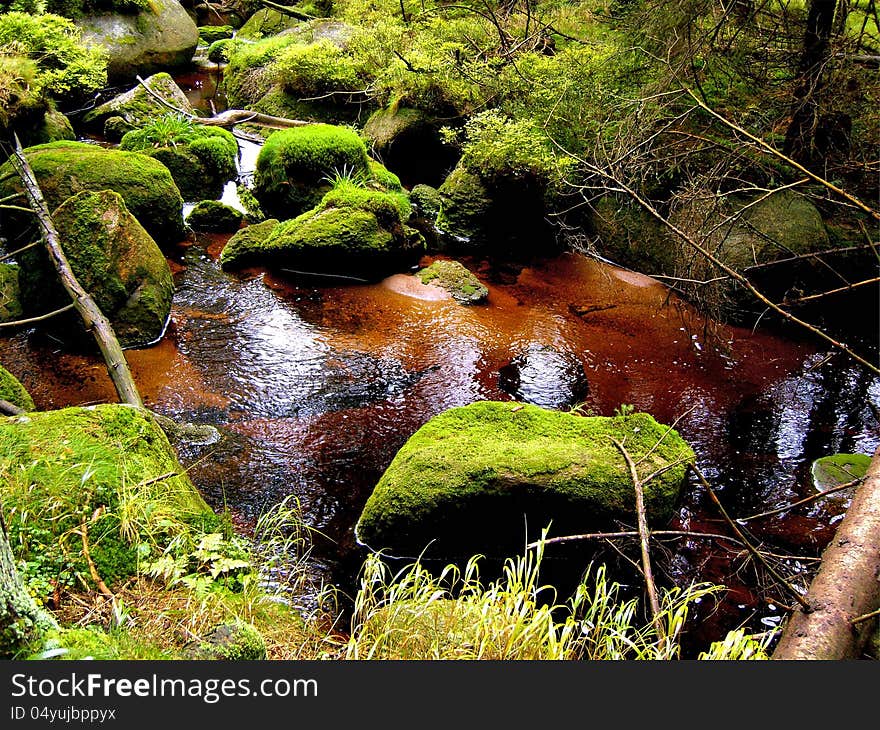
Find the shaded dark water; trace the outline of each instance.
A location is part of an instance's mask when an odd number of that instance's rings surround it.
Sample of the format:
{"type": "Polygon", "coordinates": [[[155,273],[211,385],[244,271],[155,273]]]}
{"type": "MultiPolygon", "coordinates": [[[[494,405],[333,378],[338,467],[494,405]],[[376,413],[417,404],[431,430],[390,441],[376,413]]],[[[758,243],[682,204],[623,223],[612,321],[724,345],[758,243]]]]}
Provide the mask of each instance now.
{"type": "MultiPolygon", "coordinates": [[[[307,522],[317,530],[315,555],[318,572],[350,591],[352,575],[363,556],[353,537],[353,527],[374,484],[405,440],[435,413],[480,399],[521,399],[563,409],[579,401],[588,412],[609,416],[624,403],[676,426],[697,452],[698,463],[732,514],[741,517],[777,507],[809,494],[811,460],[837,451],[872,453],[880,441],[878,426],[869,404],[880,405],[880,380],[811,344],[703,321],[653,279],[572,254],[519,266],[475,259],[463,261],[491,291],[487,305],[464,307],[402,273],[376,284],[359,285],[252,270],[238,274],[222,273],[216,259],[227,237],[203,236],[181,245],[172,260],[177,289],[167,336],[155,347],[126,353],[147,405],[176,419],[218,425],[225,436],[218,444],[190,448],[181,455],[195,482],[215,509],[227,506],[245,530],[263,510],[292,493],[300,499],[307,522]]],[[[0,341],[3,364],[20,377],[42,410],[116,399],[102,363],[95,357],[59,352],[51,340],[25,333],[0,341]]],[[[737,556],[702,539],[676,541],[658,560],[663,580],[681,583],[695,579],[728,583],[735,590],[703,626],[707,637],[742,623],[757,630],[775,624],[783,610],[750,587],[749,570],[737,556]]],[[[750,531],[769,545],[816,557],[830,538],[840,513],[814,507],[748,523],[750,531]]],[[[671,529],[728,533],[701,487],[690,483],[671,529]]]]}

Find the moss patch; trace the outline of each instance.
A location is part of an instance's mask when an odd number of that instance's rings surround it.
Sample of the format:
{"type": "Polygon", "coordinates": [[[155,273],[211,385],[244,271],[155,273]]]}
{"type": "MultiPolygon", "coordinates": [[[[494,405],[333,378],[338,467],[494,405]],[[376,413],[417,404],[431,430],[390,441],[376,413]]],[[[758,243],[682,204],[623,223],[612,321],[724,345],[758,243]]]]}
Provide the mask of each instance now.
{"type": "Polygon", "coordinates": [[[20,299],[19,274],[20,270],[18,266],[10,264],[0,263],[0,322],[19,319],[22,315],[22,308],[20,299]]]}
{"type": "Polygon", "coordinates": [[[30,395],[18,379],[7,370],[0,365],[0,400],[4,400],[26,411],[31,411],[35,410],[35,405],[30,395]]]}
{"type": "Polygon", "coordinates": [[[238,230],[243,219],[243,214],[238,210],[219,201],[213,200],[206,200],[198,203],[185,220],[192,230],[210,232],[234,232],[238,230]]]}
{"type": "MultiPolygon", "coordinates": [[[[113,190],[121,195],[128,209],[160,245],[179,242],[184,236],[182,213],[183,200],[167,168],[158,161],[141,154],[108,149],[80,142],[62,141],[28,148],[25,153],[34,172],[50,209],[54,209],[71,196],[83,191],[113,190]]],[[[21,187],[9,161],[0,168],[0,198],[21,191],[21,187]]],[[[27,220],[11,215],[6,218],[12,230],[2,227],[8,233],[17,233],[27,227],[27,220]]]]}
{"type": "Polygon", "coordinates": [[[217,41],[232,38],[234,31],[233,27],[229,25],[223,25],[219,26],[202,26],[198,28],[199,43],[208,46],[217,41]]]}
{"type": "Polygon", "coordinates": [[[455,300],[463,304],[472,304],[484,301],[488,296],[488,289],[465,267],[460,262],[447,260],[438,260],[416,274],[423,284],[433,284],[441,287],[450,292],[455,300]]]}
{"type": "Polygon", "coordinates": [[[222,268],[227,269],[239,268],[246,265],[259,262],[265,242],[279,222],[277,219],[269,219],[249,225],[235,233],[226,244],[220,254],[220,261],[222,268]]]}
{"type": "MultiPolygon", "coordinates": [[[[126,92],[95,108],[83,117],[83,123],[88,127],[99,131],[103,130],[106,121],[113,117],[120,117],[132,128],[139,128],[156,118],[167,114],[169,109],[152,96],[142,85],[138,84],[126,92]]],[[[195,113],[186,96],[167,72],[160,72],[145,79],[144,84],[153,92],[176,108],[189,113],[195,113]]]]}
{"type": "Polygon", "coordinates": [[[480,552],[490,555],[504,555],[521,548],[525,514],[532,538],[552,520],[554,535],[610,526],[615,519],[634,521],[634,492],[624,460],[609,437],[622,441],[636,460],[646,457],[638,468],[641,475],[682,460],[644,488],[649,521],[660,525],[670,517],[686,473],[686,464],[695,454],[674,430],[669,430],[647,414],[634,414],[624,417],[584,417],[517,403],[481,402],[443,412],[421,427],[398,452],[366,503],[356,528],[357,539],[375,549],[388,548],[397,554],[417,555],[432,539],[431,555],[464,556],[480,552]]]}

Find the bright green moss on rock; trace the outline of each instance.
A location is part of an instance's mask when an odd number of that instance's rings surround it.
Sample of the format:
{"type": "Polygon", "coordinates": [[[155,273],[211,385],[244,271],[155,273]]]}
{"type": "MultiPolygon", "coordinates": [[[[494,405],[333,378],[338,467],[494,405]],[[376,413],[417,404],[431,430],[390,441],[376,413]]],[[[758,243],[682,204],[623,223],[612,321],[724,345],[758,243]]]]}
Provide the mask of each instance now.
{"type": "Polygon", "coordinates": [[[68,118],[57,110],[50,108],[46,113],[38,126],[20,137],[24,146],[29,146],[67,140],[76,140],[76,134],[68,118]]]}
{"type": "Polygon", "coordinates": [[[228,38],[215,41],[209,47],[206,55],[209,61],[219,64],[228,62],[235,44],[234,39],[228,38]]]}
{"type": "Polygon", "coordinates": [[[488,296],[488,289],[464,266],[460,262],[448,260],[438,260],[416,274],[422,283],[437,285],[449,291],[454,299],[463,304],[472,304],[484,301],[488,296]]]}
{"type": "Polygon", "coordinates": [[[19,274],[20,270],[18,266],[4,263],[0,263],[0,322],[15,320],[22,317],[22,309],[20,299],[19,274]]]}
{"type": "Polygon", "coordinates": [[[238,37],[244,39],[255,41],[265,38],[275,36],[282,32],[302,24],[302,21],[291,16],[283,14],[276,10],[269,8],[261,8],[252,14],[239,30],[238,37]]]}
{"type": "Polygon", "coordinates": [[[237,621],[233,623],[218,625],[203,639],[184,648],[183,653],[184,658],[198,660],[253,661],[266,660],[266,646],[264,638],[253,624],[242,621],[237,621]]]}
{"type": "MultiPolygon", "coordinates": [[[[218,521],[182,469],[166,437],[148,411],[121,405],[103,405],[87,408],[69,408],[0,419],[0,495],[10,539],[18,559],[24,563],[24,577],[38,597],[47,595],[53,588],[92,583],[81,540],[75,533],[87,521],[89,550],[99,576],[111,587],[134,573],[139,562],[155,559],[173,540],[217,527],[218,521]]],[[[187,550],[185,539],[178,549],[187,550]]]]}
{"type": "MultiPolygon", "coordinates": [[[[167,168],[158,161],[141,154],[108,149],[80,142],[64,141],[27,148],[25,153],[34,172],[50,209],[56,208],[71,196],[83,191],[113,190],[121,195],[128,209],[160,245],[179,242],[184,236],[182,213],[183,200],[167,168]]],[[[0,197],[21,192],[20,184],[8,161],[0,169],[0,197]]],[[[11,231],[4,225],[3,230],[9,233],[16,233],[26,226],[29,219],[11,215],[3,220],[9,222],[11,231]]]]}
{"type": "Polygon", "coordinates": [[[268,137],[257,158],[254,177],[254,193],[266,214],[283,219],[293,217],[315,206],[329,189],[333,175],[345,173],[369,175],[369,163],[365,145],[356,132],[347,128],[324,124],[315,124],[275,132],[268,137]]]}
{"type": "Polygon", "coordinates": [[[234,232],[238,230],[243,219],[243,215],[240,211],[217,200],[206,200],[200,202],[195,206],[186,219],[187,224],[194,230],[208,232],[234,232]]]}
{"type": "Polygon", "coordinates": [[[31,411],[35,410],[35,405],[30,395],[18,379],[7,370],[0,364],[0,400],[4,400],[26,411],[31,411]]]}
{"type": "Polygon", "coordinates": [[[197,200],[218,196],[226,182],[237,176],[238,145],[233,135],[225,129],[196,124],[183,119],[171,118],[167,115],[152,121],[142,128],[125,133],[120,143],[120,150],[140,152],[161,161],[168,169],[185,200],[197,200]]]}
{"type": "Polygon", "coordinates": [[[416,258],[424,252],[424,241],[419,233],[405,225],[409,209],[405,194],[364,188],[348,181],[340,181],[321,201],[319,205],[295,218],[270,227],[260,228],[249,234],[241,233],[239,238],[233,237],[221,253],[221,263],[224,268],[231,269],[258,263],[269,266],[287,265],[311,271],[346,273],[372,277],[416,258]]]}
{"type": "Polygon", "coordinates": [[[442,200],[439,192],[437,189],[425,184],[419,184],[414,186],[410,192],[410,201],[415,211],[416,215],[429,221],[435,221],[442,206],[442,200]]]}
{"type": "MultiPolygon", "coordinates": [[[[53,218],[60,235],[65,254],[78,281],[91,295],[103,313],[110,319],[120,343],[125,347],[149,344],[161,336],[170,312],[173,289],[173,280],[167,261],[155,242],[127,208],[122,197],[111,190],[95,192],[86,191],[71,197],[54,211],[53,218]]],[[[30,312],[43,312],[58,308],[68,301],[69,297],[58,282],[56,273],[42,247],[22,253],[21,293],[23,306],[30,312]]],[[[79,328],[65,323],[65,330],[79,328]]]]}
{"type": "Polygon", "coordinates": [[[551,521],[554,535],[608,528],[617,519],[634,522],[634,491],[624,459],[611,441],[611,436],[621,441],[639,464],[639,474],[646,475],[661,467],[677,464],[644,487],[648,521],[658,525],[669,519],[686,474],[686,463],[695,457],[692,450],[675,431],[657,423],[650,415],[638,413],[622,417],[586,417],[513,402],[480,402],[443,412],[421,427],[398,452],[365,505],[356,528],[357,539],[375,549],[387,548],[396,554],[417,555],[432,539],[431,555],[464,556],[479,553],[504,556],[522,548],[524,515],[533,538],[551,521]]]}
{"type": "Polygon", "coordinates": [[[234,29],[229,25],[224,25],[220,26],[202,26],[198,28],[199,43],[205,45],[209,46],[213,43],[220,40],[229,39],[234,35],[234,29]]]}
{"type": "Polygon", "coordinates": [[[221,267],[225,269],[239,268],[259,261],[266,240],[279,223],[278,219],[266,219],[266,220],[246,226],[235,233],[229,240],[221,252],[220,257],[221,267]]]}

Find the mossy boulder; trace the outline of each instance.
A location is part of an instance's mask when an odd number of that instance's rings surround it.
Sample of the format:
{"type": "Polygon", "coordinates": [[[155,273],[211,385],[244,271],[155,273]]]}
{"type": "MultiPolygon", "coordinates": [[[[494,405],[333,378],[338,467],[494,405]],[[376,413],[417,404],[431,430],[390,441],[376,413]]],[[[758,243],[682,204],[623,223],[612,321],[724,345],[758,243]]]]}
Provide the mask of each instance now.
{"type": "Polygon", "coordinates": [[[419,233],[405,224],[409,211],[405,194],[371,190],[348,184],[339,186],[326,194],[318,206],[297,217],[274,226],[264,239],[258,240],[256,235],[230,242],[220,255],[223,268],[230,269],[255,264],[280,267],[287,266],[308,271],[358,275],[370,278],[386,274],[393,269],[414,261],[424,252],[424,241],[419,233]]]}
{"type": "Polygon", "coordinates": [[[365,145],[357,133],[348,128],[325,124],[314,124],[275,132],[268,137],[257,158],[254,176],[254,193],[266,215],[281,219],[292,218],[317,205],[330,188],[333,176],[338,174],[369,175],[369,162],[365,145]]]}
{"type": "Polygon", "coordinates": [[[373,153],[404,179],[437,185],[441,184],[448,172],[456,163],[458,154],[455,148],[443,141],[439,131],[443,123],[424,111],[395,105],[374,112],[364,125],[363,134],[373,153]]]}
{"type": "Polygon", "coordinates": [[[84,18],[79,21],[85,43],[104,46],[109,54],[107,70],[108,78],[112,84],[131,80],[138,74],[145,76],[156,71],[182,68],[191,63],[199,38],[198,27],[178,0],[151,0],[138,13],[93,15],[84,18]]]}
{"type": "Polygon", "coordinates": [[[279,223],[277,219],[270,218],[247,226],[237,231],[228,241],[221,252],[220,257],[221,266],[225,269],[235,269],[247,265],[249,261],[253,263],[259,261],[266,241],[279,223]]]}
{"type": "Polygon", "coordinates": [[[524,178],[497,176],[491,180],[459,163],[440,185],[441,209],[436,220],[436,226],[445,236],[446,244],[450,250],[468,252],[489,252],[512,255],[548,255],[558,252],[546,215],[545,192],[540,182],[524,178]]]}
{"type": "Polygon", "coordinates": [[[436,220],[442,206],[442,199],[439,191],[435,188],[425,184],[416,184],[410,191],[410,200],[414,210],[415,215],[419,218],[432,223],[436,220]]]}
{"type": "Polygon", "coordinates": [[[35,411],[35,405],[30,395],[24,387],[14,375],[0,365],[0,400],[4,400],[26,411],[35,411]]]}
{"type": "Polygon", "coordinates": [[[235,43],[234,39],[222,39],[214,42],[210,45],[206,54],[207,59],[211,62],[219,64],[228,62],[235,43]]]}
{"type": "Polygon", "coordinates": [[[148,411],[123,405],[108,404],[82,408],[68,408],[0,419],[0,497],[11,544],[23,566],[23,575],[33,594],[45,599],[53,590],[93,583],[80,538],[70,539],[86,522],[91,559],[98,574],[111,589],[135,573],[140,563],[156,559],[176,540],[191,533],[212,532],[220,522],[204,501],[177,460],[169,442],[148,411]]]}
{"type": "MultiPolygon", "coordinates": [[[[25,154],[36,176],[49,208],[54,209],[71,196],[83,191],[113,190],[121,195],[128,209],[160,246],[181,241],[185,232],[182,215],[183,199],[168,170],[162,163],[142,154],[113,150],[81,142],[64,141],[31,147],[25,150],[25,154]]],[[[20,183],[8,161],[0,169],[0,198],[22,191],[20,183]]],[[[4,219],[2,230],[11,237],[26,229],[31,219],[9,214],[4,219]]]]}
{"type": "Polygon", "coordinates": [[[23,134],[19,135],[23,146],[30,146],[59,141],[76,140],[76,134],[69,119],[56,109],[50,108],[44,116],[39,125],[23,134]]]}
{"type": "Polygon", "coordinates": [[[460,262],[440,259],[415,274],[424,284],[431,284],[447,290],[455,300],[462,304],[475,304],[485,301],[489,293],[487,288],[460,262]]]}
{"type": "Polygon", "coordinates": [[[6,322],[22,318],[22,310],[20,297],[19,274],[20,270],[17,265],[4,263],[0,263],[0,322],[6,322]]]}
{"type": "Polygon", "coordinates": [[[235,32],[232,26],[228,25],[212,25],[198,27],[198,36],[200,44],[209,46],[217,41],[232,38],[235,32]]]}
{"type": "Polygon", "coordinates": [[[157,132],[164,124],[161,118],[140,129],[128,132],[123,136],[119,146],[121,150],[139,152],[159,160],[169,171],[184,200],[200,200],[219,196],[226,182],[237,177],[238,145],[233,135],[225,129],[178,121],[173,122],[179,131],[172,131],[157,139],[157,132]]]}
{"type": "MultiPolygon", "coordinates": [[[[121,344],[128,347],[147,345],[161,337],[170,312],[173,289],[173,280],[167,261],[155,242],[127,208],[121,194],[106,190],[97,192],[85,191],[71,197],[53,212],[53,219],[59,232],[65,254],[78,281],[91,295],[100,309],[110,320],[121,344]]],[[[58,308],[69,301],[69,297],[59,283],[54,269],[42,247],[22,253],[21,293],[23,308],[36,314],[58,308]]],[[[67,335],[80,329],[76,315],[67,319],[47,322],[48,327],[62,327],[67,335]]]]}
{"type": "MultiPolygon", "coordinates": [[[[98,106],[83,117],[83,124],[95,131],[103,131],[111,141],[118,141],[125,132],[138,129],[156,119],[168,114],[168,107],[162,104],[142,86],[138,84],[127,91],[98,106]],[[114,120],[112,125],[107,126],[110,119],[114,120]]],[[[194,110],[185,94],[167,72],[160,72],[145,79],[144,84],[152,92],[176,108],[192,115],[194,110]]]]}
{"type": "Polygon", "coordinates": [[[521,550],[526,523],[532,540],[551,522],[553,535],[607,528],[617,519],[635,523],[634,491],[624,459],[611,440],[623,442],[644,475],[663,467],[671,467],[644,487],[647,515],[651,524],[662,524],[670,518],[686,474],[686,463],[695,457],[692,450],[675,431],[656,422],[649,414],[638,413],[619,417],[585,417],[514,402],[479,402],[440,413],[418,430],[397,453],[367,501],[356,527],[357,540],[375,549],[387,548],[396,555],[417,555],[430,543],[431,557],[465,557],[479,552],[491,556],[508,556],[521,550]]]}
{"type": "Polygon", "coordinates": [[[253,13],[242,26],[237,33],[238,38],[255,41],[274,36],[302,24],[303,21],[270,8],[262,8],[253,13]]]}
{"type": "Polygon", "coordinates": [[[212,232],[234,232],[238,230],[243,220],[242,212],[217,200],[206,200],[198,203],[189,214],[186,219],[187,225],[195,231],[212,232]]]}

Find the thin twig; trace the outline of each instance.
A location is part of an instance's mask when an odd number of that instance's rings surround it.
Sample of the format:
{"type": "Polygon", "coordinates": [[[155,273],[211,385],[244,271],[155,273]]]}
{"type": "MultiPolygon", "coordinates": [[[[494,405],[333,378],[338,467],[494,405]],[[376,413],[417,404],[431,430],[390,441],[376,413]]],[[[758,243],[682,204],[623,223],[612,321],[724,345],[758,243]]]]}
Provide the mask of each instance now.
{"type": "Polygon", "coordinates": [[[776,509],[742,518],[738,518],[737,522],[742,523],[748,521],[781,513],[792,509],[798,506],[818,500],[826,496],[858,485],[864,480],[860,478],[808,497],[789,504],[776,509]]]}
{"type": "Polygon", "coordinates": [[[754,547],[736,523],[728,514],[710,485],[700,470],[694,463],[690,467],[708,493],[725,520],[734,531],[752,556],[762,565],[775,580],[785,587],[788,592],[794,597],[806,613],[810,613],[813,609],[800,593],[768,563],[761,553],[754,547]]]}
{"type": "MultiPolygon", "coordinates": [[[[548,545],[555,544],[562,544],[570,542],[581,541],[635,537],[640,536],[637,530],[625,531],[590,533],[562,536],[528,544],[527,548],[531,549],[536,547],[540,544],[548,545]]],[[[737,539],[730,536],[717,533],[708,533],[673,530],[652,530],[650,534],[651,538],[662,537],[685,537],[701,539],[713,539],[729,541],[741,545],[745,545],[737,539]]]]}
{"type": "Polygon", "coordinates": [[[45,320],[74,308],[76,306],[72,303],[60,308],[39,316],[23,319],[0,322],[0,328],[21,326],[45,320]]]}

